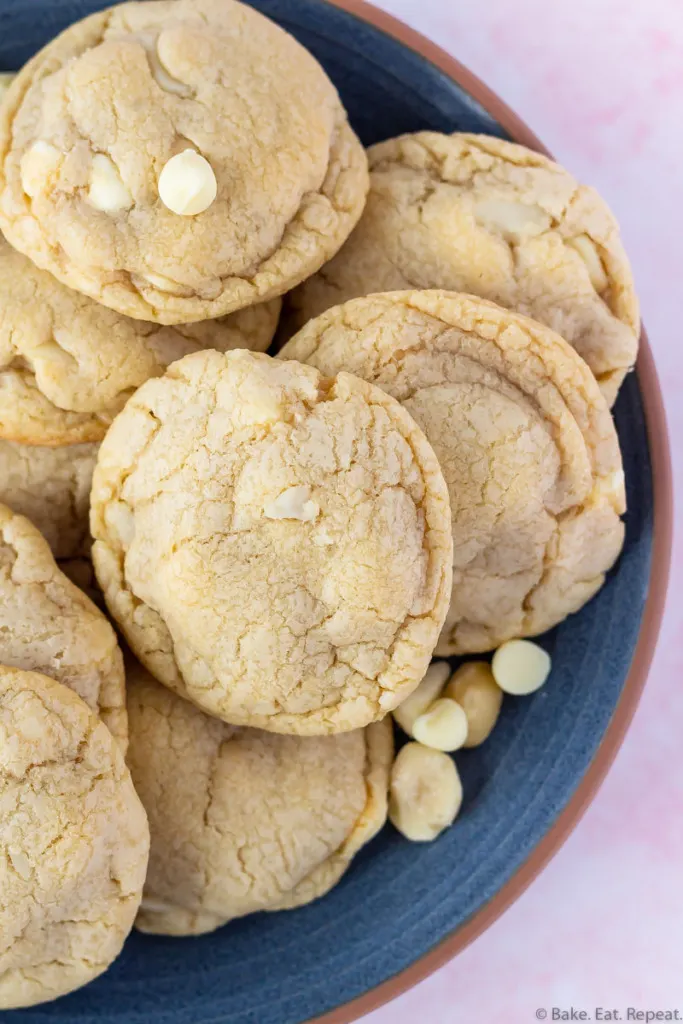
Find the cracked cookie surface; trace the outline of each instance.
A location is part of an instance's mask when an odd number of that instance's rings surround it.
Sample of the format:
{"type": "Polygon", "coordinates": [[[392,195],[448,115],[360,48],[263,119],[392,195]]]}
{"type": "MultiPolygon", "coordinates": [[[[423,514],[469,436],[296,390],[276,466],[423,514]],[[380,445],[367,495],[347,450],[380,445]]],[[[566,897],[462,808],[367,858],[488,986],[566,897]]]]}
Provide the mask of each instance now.
{"type": "Polygon", "coordinates": [[[303,361],[332,376],[343,368],[377,385],[398,399],[421,426],[436,452],[449,488],[454,548],[452,599],[437,654],[461,654],[488,651],[509,638],[539,634],[580,608],[600,587],[623,545],[624,477],[618,441],[610,412],[591,372],[570,346],[548,328],[483,300],[444,291],[389,293],[351,301],[331,309],[304,327],[284,348],[279,357],[303,361]]]}
{"type": "Polygon", "coordinates": [[[26,445],[0,440],[0,501],[30,520],[46,539],[56,559],[72,559],[86,555],[90,550],[89,518],[90,489],[98,445],[92,444],[52,447],[26,445]]]}
{"type": "Polygon", "coordinates": [[[336,884],[357,852],[380,830],[386,820],[388,779],[393,755],[393,735],[390,717],[364,729],[326,737],[285,736],[229,725],[209,716],[155,681],[139,664],[127,664],[128,701],[131,737],[128,759],[133,780],[149,818],[151,837],[150,861],[142,905],[135,925],[142,931],[170,935],[198,934],[250,913],[298,906],[320,897],[336,884]]]}
{"type": "Polygon", "coordinates": [[[280,307],[279,299],[240,311],[220,319],[168,328],[123,316],[64,286],[0,238],[0,438],[40,446],[59,446],[98,441],[132,392],[149,377],[161,375],[168,364],[188,353],[209,347],[224,351],[237,347],[267,349],[276,329],[280,307]]]}
{"type": "Polygon", "coordinates": [[[43,1003],[85,985],[107,968],[118,955],[135,918],[143,889],[149,849],[149,833],[145,813],[134,789],[123,755],[106,728],[72,691],[45,676],[2,666],[0,670],[0,1010],[43,1003]]]}
{"type": "Polygon", "coordinates": [[[235,0],[159,0],[118,5],[71,26],[40,52],[19,73],[4,102],[0,119],[0,222],[11,243],[66,284],[131,317],[170,324],[216,317],[282,294],[315,271],[336,252],[360,216],[368,187],[367,158],[349,125],[335,88],[313,56],[270,20],[235,0]],[[188,149],[202,155],[217,182],[217,196],[208,208],[194,216],[182,216],[166,207],[159,197],[159,178],[168,162],[188,149]]]}
{"type": "Polygon", "coordinates": [[[326,380],[313,368],[240,351],[224,354],[206,351],[185,358],[139,389],[114,423],[100,449],[93,481],[91,516],[94,567],[108,607],[136,655],[159,680],[223,720],[279,732],[317,734],[350,730],[382,717],[414,689],[424,674],[446,613],[451,581],[452,546],[447,488],[433,451],[409,414],[384,392],[346,373],[326,380]]]}
{"type": "Polygon", "coordinates": [[[573,345],[593,371],[611,405],[627,371],[635,364],[639,327],[638,304],[631,271],[612,212],[594,189],[579,184],[568,172],[544,156],[519,145],[481,135],[420,132],[383,142],[368,149],[372,186],[362,219],[338,255],[291,296],[295,327],[350,298],[397,289],[445,289],[477,295],[531,317],[551,327],[573,345]]]}
{"type": "Polygon", "coordinates": [[[0,504],[0,664],[42,673],[66,685],[79,695],[93,712],[101,718],[125,750],[127,741],[127,723],[123,658],[113,629],[104,615],[58,567],[45,539],[27,519],[0,504]]]}

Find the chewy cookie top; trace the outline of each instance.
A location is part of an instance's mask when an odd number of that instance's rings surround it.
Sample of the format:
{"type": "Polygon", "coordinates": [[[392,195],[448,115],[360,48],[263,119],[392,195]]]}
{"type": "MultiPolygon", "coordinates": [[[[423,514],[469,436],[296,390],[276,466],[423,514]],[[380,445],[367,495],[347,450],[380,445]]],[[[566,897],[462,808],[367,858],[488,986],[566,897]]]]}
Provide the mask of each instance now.
{"type": "Polygon", "coordinates": [[[231,726],[206,714],[156,682],[137,664],[127,665],[131,744],[128,758],[134,783],[148,814],[151,833],[150,864],[137,926],[141,931],[176,935],[195,934],[213,929],[231,919],[260,910],[270,910],[302,905],[324,894],[338,881],[357,851],[378,832],[386,820],[388,777],[393,755],[393,736],[390,716],[363,729],[325,737],[288,736],[231,726]]]}
{"type": "Polygon", "coordinates": [[[10,242],[71,287],[133,317],[171,324],[214,317],[280,294],[310,275],[339,248],[361,213],[367,190],[367,162],[363,149],[350,128],[335,89],[315,59],[289,35],[265,17],[234,0],[165,0],[122,4],[74,24],[40,52],[18,75],[5,100],[0,126],[0,222],[10,242]]]}
{"type": "Polygon", "coordinates": [[[109,608],[140,660],[159,680],[225,721],[281,732],[317,734],[347,731],[381,718],[414,689],[424,674],[445,615],[451,583],[452,547],[447,489],[433,450],[409,414],[387,394],[347,373],[325,379],[315,368],[244,352],[206,352],[187,357],[139,389],[113,424],[99,452],[92,493],[93,561],[109,608]]]}
{"type": "Polygon", "coordinates": [[[437,455],[449,488],[454,546],[453,598],[436,653],[457,654],[488,651],[509,638],[541,633],[578,609],[599,589],[623,545],[624,477],[618,440],[610,412],[590,370],[567,343],[547,327],[481,299],[444,291],[387,293],[349,301],[310,321],[282,350],[280,357],[300,360],[331,376],[343,367],[383,389],[400,401],[424,430],[437,455]]]}

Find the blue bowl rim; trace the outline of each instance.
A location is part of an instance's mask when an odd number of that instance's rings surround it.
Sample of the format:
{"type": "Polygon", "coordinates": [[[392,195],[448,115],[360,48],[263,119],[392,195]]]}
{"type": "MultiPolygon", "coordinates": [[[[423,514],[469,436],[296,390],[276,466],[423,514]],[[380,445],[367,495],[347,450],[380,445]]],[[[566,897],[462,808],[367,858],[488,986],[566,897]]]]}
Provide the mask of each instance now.
{"type": "MultiPolygon", "coordinates": [[[[646,683],[662,623],[671,566],[673,534],[673,491],[670,444],[663,398],[648,337],[643,325],[636,371],[643,403],[653,475],[654,523],[653,549],[648,593],[635,654],[618,703],[595,756],[573,796],[534,851],[496,895],[462,925],[408,967],[357,998],[312,1020],[308,1024],[349,1024],[401,995],[448,962],[480,936],[519,898],[562,847],[594,799],[612,765],[628,731],[646,683]]],[[[473,73],[442,48],[395,17],[363,0],[324,0],[391,37],[433,65],[476,100],[497,121],[514,141],[552,157],[552,154],[517,114],[473,73]]]]}

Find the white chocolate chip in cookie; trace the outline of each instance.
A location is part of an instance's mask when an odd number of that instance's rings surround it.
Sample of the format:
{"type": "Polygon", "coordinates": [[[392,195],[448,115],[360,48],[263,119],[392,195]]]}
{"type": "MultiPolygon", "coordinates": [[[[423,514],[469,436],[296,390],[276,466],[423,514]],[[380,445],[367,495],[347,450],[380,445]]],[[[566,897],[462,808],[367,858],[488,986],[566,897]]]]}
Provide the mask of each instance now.
{"type": "Polygon", "coordinates": [[[190,291],[171,279],[162,275],[151,273],[133,277],[133,283],[139,281],[146,285],[150,285],[158,290],[169,294],[186,295],[190,291]]]}
{"type": "Polygon", "coordinates": [[[161,200],[168,209],[180,216],[194,216],[207,210],[215,200],[217,192],[217,184],[214,172],[209,162],[200,154],[189,148],[169,159],[162,170],[158,182],[158,189],[161,200]]]}
{"type": "Polygon", "coordinates": [[[47,191],[63,160],[63,155],[57,148],[42,140],[37,140],[23,155],[21,161],[21,181],[24,192],[31,198],[36,197],[40,192],[47,191]]]}
{"type": "Polygon", "coordinates": [[[487,199],[476,204],[475,213],[477,221],[489,230],[500,233],[508,240],[514,242],[541,234],[550,227],[551,219],[539,205],[520,203],[498,199],[487,199]]]}
{"type": "Polygon", "coordinates": [[[520,639],[515,639],[506,642],[498,648],[493,657],[491,667],[496,683],[506,693],[518,696],[530,694],[540,688],[546,681],[551,669],[551,659],[545,650],[531,641],[520,639]]]}
{"type": "Polygon", "coordinates": [[[92,157],[88,194],[88,202],[92,207],[106,213],[114,213],[130,209],[133,204],[133,199],[128,189],[122,180],[117,167],[107,154],[97,153],[92,157]]]}
{"type": "Polygon", "coordinates": [[[584,233],[569,239],[567,243],[579,254],[586,266],[591,283],[598,294],[606,290],[609,283],[603,264],[596,246],[590,237],[584,233]]]}
{"type": "Polygon", "coordinates": [[[153,78],[162,90],[184,98],[192,97],[193,91],[187,84],[180,81],[170,73],[163,59],[163,44],[160,45],[161,40],[149,33],[141,33],[139,38],[147,54],[150,70],[153,78]]]}
{"type": "Polygon", "coordinates": [[[313,521],[319,513],[320,509],[318,504],[310,498],[310,488],[306,485],[289,487],[272,501],[267,503],[264,508],[264,515],[271,519],[294,519],[304,521],[313,521]]]}

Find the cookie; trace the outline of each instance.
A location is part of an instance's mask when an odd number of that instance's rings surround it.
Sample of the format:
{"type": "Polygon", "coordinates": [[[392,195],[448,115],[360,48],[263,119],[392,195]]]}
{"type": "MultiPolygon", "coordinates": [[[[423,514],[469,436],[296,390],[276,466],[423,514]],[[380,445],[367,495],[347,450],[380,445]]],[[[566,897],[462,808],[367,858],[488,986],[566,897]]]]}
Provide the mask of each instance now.
{"type": "Polygon", "coordinates": [[[55,447],[25,445],[0,440],[0,503],[7,504],[13,511],[30,519],[47,541],[56,559],[72,559],[88,554],[90,541],[88,518],[91,480],[97,452],[97,445],[91,444],[55,447]]]}
{"type": "Polygon", "coordinates": [[[101,447],[93,480],[91,519],[94,567],[108,607],[138,658],[159,680],[224,721],[285,733],[322,734],[360,728],[383,716],[411,692],[423,676],[447,611],[453,547],[446,485],[431,447],[406,410],[382,391],[346,373],[326,380],[313,368],[240,351],[224,354],[207,351],[181,359],[161,378],[144,384],[117,418],[101,447]]]}
{"type": "Polygon", "coordinates": [[[160,375],[168,364],[183,355],[207,347],[226,350],[236,347],[267,349],[278,322],[280,300],[244,310],[219,320],[170,328],[127,318],[69,289],[0,239],[0,438],[40,446],[59,446],[101,440],[114,416],[134,390],[149,377],[160,375]]]}
{"type": "Polygon", "coordinates": [[[379,831],[386,820],[388,780],[393,754],[393,737],[390,718],[361,730],[324,737],[287,736],[232,726],[207,715],[153,680],[140,665],[127,665],[131,741],[128,760],[134,783],[149,817],[151,837],[150,864],[137,926],[141,931],[173,935],[198,934],[255,911],[281,909],[307,903],[326,893],[337,883],[359,849],[379,831]]]}
{"type": "Polygon", "coordinates": [[[0,505],[0,664],[43,673],[68,686],[80,696],[92,711],[99,715],[122,746],[127,744],[127,725],[123,660],[114,631],[105,617],[56,564],[46,540],[27,519],[0,505]]]}
{"type": "Polygon", "coordinates": [[[304,361],[329,376],[343,368],[379,386],[398,399],[424,430],[439,459],[449,489],[454,547],[454,568],[451,604],[437,654],[464,654],[490,650],[509,638],[539,634],[580,608],[602,585],[623,544],[624,480],[619,444],[607,404],[591,372],[577,353],[549,328],[483,300],[452,293],[431,291],[390,293],[354,300],[328,311],[302,329],[283,349],[280,357],[304,361]]]}
{"type": "Polygon", "coordinates": [[[69,286],[122,313],[143,320],[172,324],[213,318],[282,294],[314,272],[337,251],[361,215],[368,187],[367,158],[349,124],[336,90],[316,60],[296,40],[252,8],[232,0],[177,0],[118,5],[71,26],[27,63],[11,87],[0,113],[0,225],[11,243],[69,286]]]}
{"type": "Polygon", "coordinates": [[[86,984],[104,971],[118,955],[133,923],[141,898],[148,858],[149,834],[145,813],[134,789],[122,753],[106,729],[75,693],[44,675],[1,666],[0,681],[0,1010],[24,1007],[51,1000],[86,984]]]}
{"type": "Polygon", "coordinates": [[[544,156],[510,142],[479,135],[419,132],[375,145],[368,151],[372,186],[363,218],[339,254],[293,295],[295,328],[332,306],[358,296],[400,289],[445,289],[475,294],[534,318],[560,333],[588,363],[611,405],[626,374],[635,362],[639,329],[638,305],[632,275],[613,215],[595,190],[579,184],[568,172],[544,156]]]}

